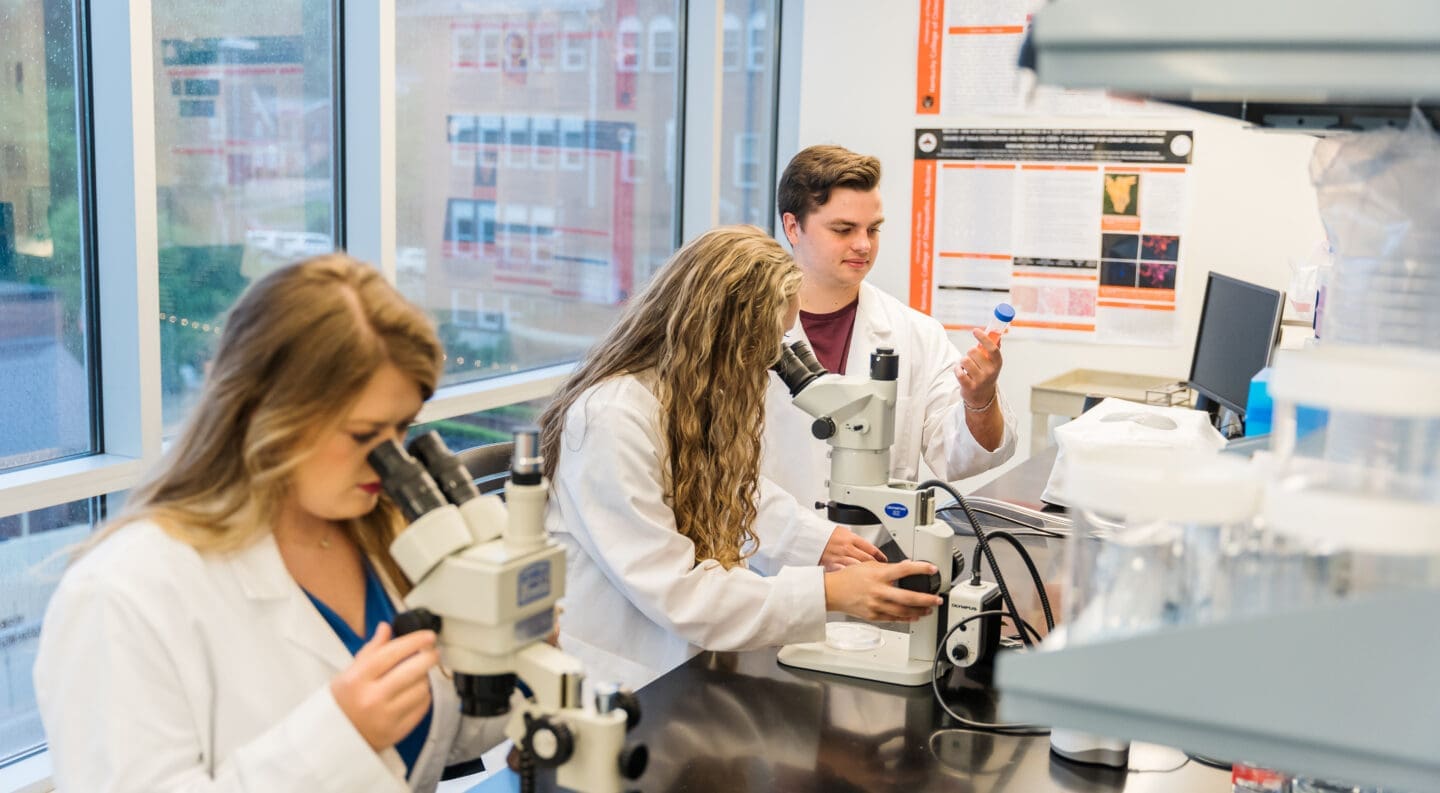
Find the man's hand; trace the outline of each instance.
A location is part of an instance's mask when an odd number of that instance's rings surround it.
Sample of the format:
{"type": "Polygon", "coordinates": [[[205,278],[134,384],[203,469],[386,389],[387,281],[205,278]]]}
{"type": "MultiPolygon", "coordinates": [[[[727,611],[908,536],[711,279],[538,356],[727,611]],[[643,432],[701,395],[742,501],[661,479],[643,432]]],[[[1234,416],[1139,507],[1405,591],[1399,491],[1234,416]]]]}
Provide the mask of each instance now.
{"type": "Polygon", "coordinates": [[[962,400],[971,411],[982,411],[991,406],[995,397],[999,374],[1003,364],[998,340],[992,340],[983,330],[975,329],[972,333],[977,340],[977,345],[971,348],[956,366],[954,372],[961,389],[962,400]]]}
{"type": "Polygon", "coordinates": [[[826,571],[831,571],[852,565],[870,561],[886,562],[888,558],[873,545],[843,526],[837,526],[823,551],[820,562],[826,571]]]}

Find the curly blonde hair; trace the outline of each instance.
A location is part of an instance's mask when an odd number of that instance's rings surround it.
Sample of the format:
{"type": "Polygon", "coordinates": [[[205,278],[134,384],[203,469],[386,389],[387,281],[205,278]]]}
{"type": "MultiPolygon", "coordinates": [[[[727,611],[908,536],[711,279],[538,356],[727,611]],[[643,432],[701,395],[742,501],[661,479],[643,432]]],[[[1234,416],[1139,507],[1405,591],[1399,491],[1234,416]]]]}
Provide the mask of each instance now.
{"type": "Polygon", "coordinates": [[[678,531],[694,543],[696,562],[714,558],[728,569],[743,562],[747,545],[753,549],[764,404],[769,368],[779,357],[786,313],[799,290],[801,273],[791,256],[767,233],[753,226],[727,226],[708,231],[679,250],[627,307],[615,328],[591,350],[583,364],[561,387],[540,421],[546,475],[553,476],[563,450],[561,440],[566,412],[592,386],[619,375],[653,372],[666,441],[665,495],[673,511],[678,531]]]}
{"type": "MultiPolygon", "coordinates": [[[[342,422],[374,372],[390,363],[415,382],[426,400],[434,393],[443,367],[443,349],[430,320],[391,286],[375,268],[341,253],[301,261],[270,273],[250,286],[230,310],[200,399],[164,461],[131,498],[125,513],[81,546],[77,557],[124,525],[140,519],[153,520],[173,536],[206,553],[240,549],[270,531],[289,492],[291,474],[314,446],[313,439],[342,422]]],[[[406,580],[391,558],[387,546],[404,524],[398,508],[382,496],[376,510],[347,522],[345,529],[368,556],[380,562],[394,585],[407,590],[406,580]]]]}

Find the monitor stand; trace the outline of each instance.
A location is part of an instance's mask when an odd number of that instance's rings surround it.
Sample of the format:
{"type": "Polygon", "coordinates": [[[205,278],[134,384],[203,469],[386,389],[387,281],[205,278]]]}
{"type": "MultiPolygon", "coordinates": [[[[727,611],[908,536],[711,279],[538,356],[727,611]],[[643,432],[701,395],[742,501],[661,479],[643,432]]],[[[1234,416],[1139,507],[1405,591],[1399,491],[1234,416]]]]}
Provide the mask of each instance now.
{"type": "Polygon", "coordinates": [[[1244,421],[1242,415],[1201,394],[1195,394],[1194,409],[1205,411],[1209,415],[1211,425],[1227,439],[1244,436],[1244,421]]]}

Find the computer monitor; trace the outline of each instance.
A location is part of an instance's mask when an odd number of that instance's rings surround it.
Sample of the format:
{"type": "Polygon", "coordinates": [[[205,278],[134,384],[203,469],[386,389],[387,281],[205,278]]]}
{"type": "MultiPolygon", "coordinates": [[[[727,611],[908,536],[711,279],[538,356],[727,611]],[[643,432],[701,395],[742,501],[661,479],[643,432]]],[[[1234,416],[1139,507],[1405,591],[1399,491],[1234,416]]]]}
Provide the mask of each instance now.
{"type": "Polygon", "coordinates": [[[1206,399],[1217,407],[1227,409],[1243,420],[1247,405],[1250,380],[1269,363],[1271,354],[1278,340],[1284,300],[1283,293],[1211,271],[1208,278],[1188,382],[1204,398],[1196,407],[1209,408],[1206,399]]]}

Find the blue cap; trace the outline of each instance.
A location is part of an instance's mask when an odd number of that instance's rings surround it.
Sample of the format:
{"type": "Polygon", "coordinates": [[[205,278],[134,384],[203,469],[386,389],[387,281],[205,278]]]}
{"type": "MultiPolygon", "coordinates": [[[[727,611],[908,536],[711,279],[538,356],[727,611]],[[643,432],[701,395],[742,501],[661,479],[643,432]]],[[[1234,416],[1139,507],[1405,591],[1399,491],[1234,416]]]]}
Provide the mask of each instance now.
{"type": "Polygon", "coordinates": [[[1001,302],[994,308],[994,316],[1003,322],[1007,323],[1013,321],[1015,314],[1015,310],[1011,305],[1005,302],[1001,302]]]}

